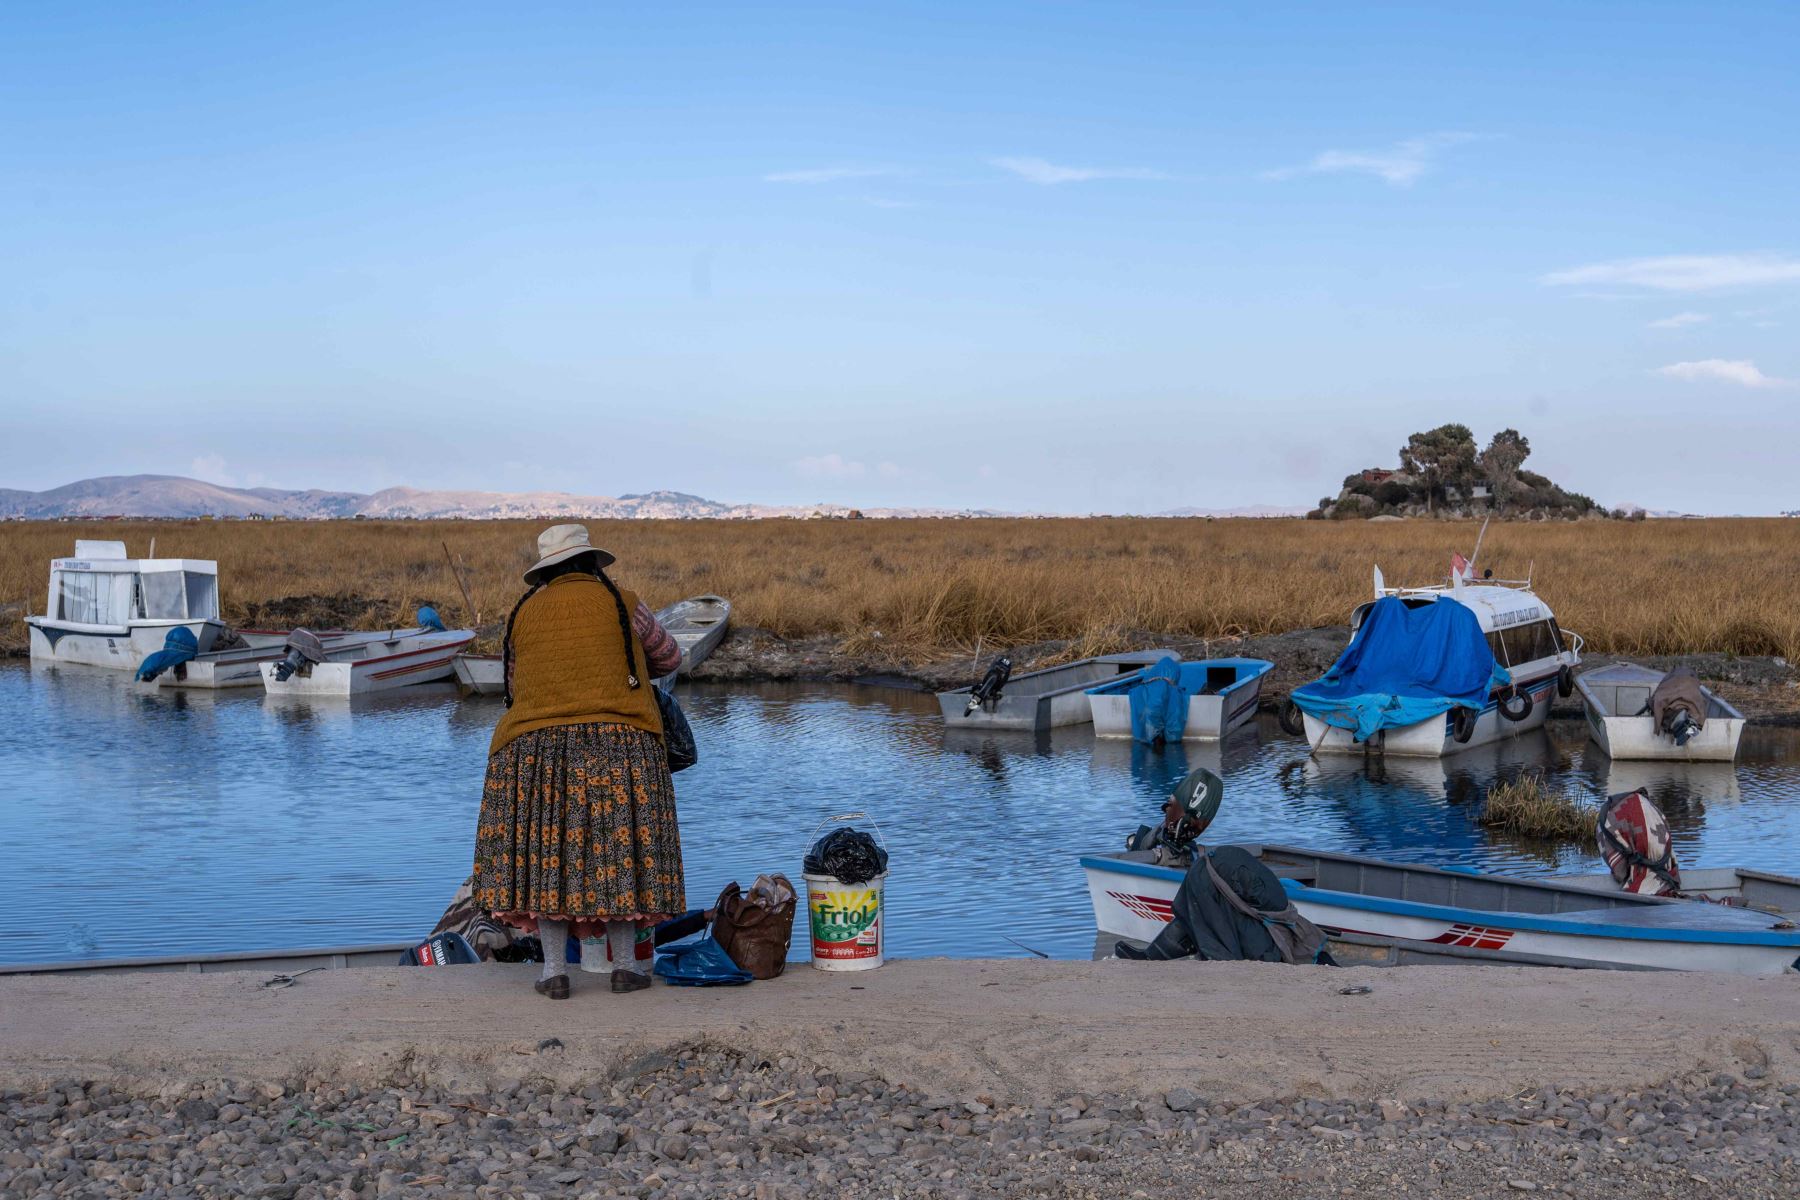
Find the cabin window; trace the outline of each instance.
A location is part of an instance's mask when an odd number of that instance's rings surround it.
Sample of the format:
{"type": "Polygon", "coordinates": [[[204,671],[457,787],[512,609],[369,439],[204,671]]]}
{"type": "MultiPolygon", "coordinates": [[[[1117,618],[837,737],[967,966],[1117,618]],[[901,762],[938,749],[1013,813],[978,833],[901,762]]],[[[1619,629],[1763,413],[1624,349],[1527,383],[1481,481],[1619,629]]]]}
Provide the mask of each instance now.
{"type": "Polygon", "coordinates": [[[187,615],[182,571],[157,571],[141,574],[141,583],[144,606],[144,617],[152,619],[184,619],[187,615]]]}
{"type": "Polygon", "coordinates": [[[131,618],[133,606],[133,576],[129,573],[58,571],[58,618],[72,623],[103,625],[123,625],[131,618]]]}
{"type": "Polygon", "coordinates": [[[219,614],[216,575],[188,571],[185,575],[186,585],[187,616],[192,619],[217,619],[219,614]]]}
{"type": "Polygon", "coordinates": [[[1508,652],[1508,665],[1529,663],[1556,656],[1558,649],[1550,624],[1544,620],[1516,626],[1500,632],[1508,652]]]}
{"type": "Polygon", "coordinates": [[[1506,649],[1499,631],[1490,631],[1485,635],[1489,649],[1497,663],[1506,666],[1510,666],[1506,649]]]}

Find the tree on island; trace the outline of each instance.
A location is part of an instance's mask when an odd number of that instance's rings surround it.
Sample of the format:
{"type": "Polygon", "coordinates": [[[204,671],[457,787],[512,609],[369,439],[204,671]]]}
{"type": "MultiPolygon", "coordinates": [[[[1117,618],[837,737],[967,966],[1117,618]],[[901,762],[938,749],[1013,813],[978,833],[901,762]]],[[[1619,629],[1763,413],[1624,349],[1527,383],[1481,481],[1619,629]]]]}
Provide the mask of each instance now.
{"type": "Polygon", "coordinates": [[[1604,515],[1590,498],[1564,489],[1544,477],[1522,468],[1531,451],[1528,439],[1515,429],[1507,428],[1495,433],[1485,450],[1478,451],[1475,436],[1466,424],[1450,423],[1411,435],[1399,452],[1399,469],[1368,468],[1347,477],[1337,497],[1324,497],[1311,517],[1336,519],[1379,516],[1466,515],[1490,514],[1541,519],[1604,515]]]}
{"type": "Polygon", "coordinates": [[[1504,508],[1516,494],[1520,468],[1530,453],[1529,441],[1516,430],[1508,428],[1495,434],[1487,449],[1478,457],[1477,464],[1487,476],[1496,507],[1504,508]]]}

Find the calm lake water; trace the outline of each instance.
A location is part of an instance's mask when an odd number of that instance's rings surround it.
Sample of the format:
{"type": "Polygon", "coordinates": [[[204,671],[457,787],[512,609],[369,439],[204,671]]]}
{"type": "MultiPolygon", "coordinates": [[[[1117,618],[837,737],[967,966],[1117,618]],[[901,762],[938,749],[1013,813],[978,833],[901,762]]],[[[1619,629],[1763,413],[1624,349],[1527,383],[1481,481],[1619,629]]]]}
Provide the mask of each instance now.
{"type": "MultiPolygon", "coordinates": [[[[1553,850],[1488,834],[1471,820],[1485,786],[1498,775],[1543,768],[1563,786],[1590,793],[1646,786],[1670,818],[1683,865],[1745,865],[1793,872],[1800,864],[1800,737],[1792,730],[1749,729],[1737,765],[1607,764],[1575,723],[1439,762],[1316,760],[1266,719],[1225,741],[1156,753],[1126,742],[1097,742],[1085,726],[1042,737],[945,732],[929,695],[831,684],[754,687],[685,686],[677,691],[700,740],[702,763],[677,777],[690,905],[709,905],[725,882],[779,869],[799,881],[801,856],[823,818],[857,809],[873,813],[893,855],[888,890],[888,951],[895,955],[1021,956],[1012,940],[1059,957],[1088,957],[1094,931],[1078,854],[1115,847],[1140,822],[1151,822],[1172,784],[1195,765],[1217,769],[1227,781],[1226,801],[1208,841],[1265,840],[1524,874],[1603,868],[1588,846],[1553,850]]],[[[0,925],[0,961],[36,961],[348,944],[423,937],[468,872],[488,736],[500,710],[497,700],[462,701],[444,684],[353,701],[271,701],[255,691],[216,693],[145,689],[120,672],[0,666],[0,871],[10,906],[0,925]]]]}

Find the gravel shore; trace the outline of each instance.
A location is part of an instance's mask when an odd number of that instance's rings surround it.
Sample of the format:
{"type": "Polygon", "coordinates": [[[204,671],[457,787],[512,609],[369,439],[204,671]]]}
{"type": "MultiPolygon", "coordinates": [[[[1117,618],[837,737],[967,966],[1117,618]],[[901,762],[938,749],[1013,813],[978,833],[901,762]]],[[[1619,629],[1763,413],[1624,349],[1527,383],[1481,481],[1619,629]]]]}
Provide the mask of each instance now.
{"type": "Polygon", "coordinates": [[[264,1198],[618,1196],[692,1198],[896,1197],[1505,1196],[1539,1191],[1588,1197],[1792,1196],[1800,1185],[1800,1084],[1775,1082],[1761,1069],[1716,1074],[1701,1086],[1581,1093],[1545,1088],[1490,1102],[1278,1100],[1231,1104],[1183,1087],[1150,1098],[1070,1094],[1039,1105],[1009,1104],[989,1094],[939,1095],[859,1072],[832,1072],[793,1055],[769,1061],[706,1046],[654,1053],[577,1089],[524,1081],[492,1091],[454,1092],[419,1081],[366,1089],[318,1079],[251,1084],[217,1081],[165,1088],[150,1097],[68,1080],[44,1091],[0,1095],[0,1195],[264,1198]]]}

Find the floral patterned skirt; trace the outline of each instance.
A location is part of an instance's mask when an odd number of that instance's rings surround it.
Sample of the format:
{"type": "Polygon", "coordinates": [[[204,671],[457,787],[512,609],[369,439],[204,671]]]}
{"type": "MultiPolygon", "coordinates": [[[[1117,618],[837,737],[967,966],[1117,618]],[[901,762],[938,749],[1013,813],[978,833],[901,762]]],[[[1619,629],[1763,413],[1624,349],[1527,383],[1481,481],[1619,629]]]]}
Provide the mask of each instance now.
{"type": "Polygon", "coordinates": [[[588,723],[544,728],[521,735],[490,756],[479,817],[474,862],[474,901],[508,923],[531,931],[539,918],[573,922],[575,936],[599,936],[606,920],[660,921],[685,911],[685,893],[674,791],[663,741],[655,735],[620,723],[588,723]]]}

